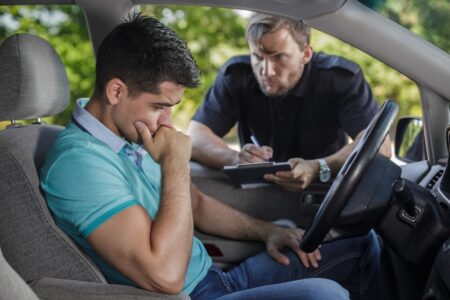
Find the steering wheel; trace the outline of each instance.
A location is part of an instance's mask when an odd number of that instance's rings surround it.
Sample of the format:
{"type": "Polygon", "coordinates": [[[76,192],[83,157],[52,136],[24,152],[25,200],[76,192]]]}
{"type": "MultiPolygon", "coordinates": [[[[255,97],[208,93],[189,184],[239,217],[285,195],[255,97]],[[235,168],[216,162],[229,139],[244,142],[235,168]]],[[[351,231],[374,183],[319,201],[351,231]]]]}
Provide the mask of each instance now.
{"type": "Polygon", "coordinates": [[[398,105],[392,100],[387,100],[377,114],[370,123],[362,137],[351,153],[338,173],[315,216],[312,222],[306,231],[301,241],[300,248],[307,253],[314,251],[321,243],[329,231],[335,224],[356,188],[366,172],[370,164],[378,152],[398,112],[398,105]]]}

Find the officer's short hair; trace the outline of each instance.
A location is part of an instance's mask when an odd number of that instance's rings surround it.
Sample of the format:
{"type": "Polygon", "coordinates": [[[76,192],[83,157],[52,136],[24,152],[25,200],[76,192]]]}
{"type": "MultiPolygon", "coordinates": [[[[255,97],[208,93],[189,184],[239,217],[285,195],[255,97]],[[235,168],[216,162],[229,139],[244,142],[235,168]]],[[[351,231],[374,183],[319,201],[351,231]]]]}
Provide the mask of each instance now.
{"type": "Polygon", "coordinates": [[[172,30],[154,18],[137,13],[131,13],[124,22],[113,29],[105,38],[100,45],[97,53],[96,70],[96,80],[94,96],[103,99],[107,82],[113,78],[118,78],[125,82],[132,97],[144,92],[159,94],[159,84],[166,82],[170,82],[190,88],[198,87],[200,80],[200,72],[194,59],[185,42],[172,30]]]}
{"type": "Polygon", "coordinates": [[[250,18],[246,30],[246,36],[247,42],[259,43],[263,35],[269,32],[274,32],[279,30],[283,28],[287,28],[290,32],[295,41],[297,42],[302,50],[310,43],[310,39],[311,33],[310,27],[304,24],[302,20],[296,20],[284,17],[275,16],[262,13],[254,13],[250,18]]]}

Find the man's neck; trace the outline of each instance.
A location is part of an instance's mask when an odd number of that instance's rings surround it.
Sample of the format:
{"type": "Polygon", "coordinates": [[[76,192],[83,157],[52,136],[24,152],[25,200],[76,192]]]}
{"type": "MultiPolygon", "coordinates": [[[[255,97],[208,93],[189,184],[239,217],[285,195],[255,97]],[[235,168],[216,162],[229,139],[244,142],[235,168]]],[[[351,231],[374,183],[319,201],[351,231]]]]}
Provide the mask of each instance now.
{"type": "Polygon", "coordinates": [[[112,107],[106,104],[106,101],[102,101],[101,99],[95,98],[92,97],[85,107],[86,111],[87,111],[94,117],[102,123],[109,129],[116,134],[116,135],[121,136],[119,129],[115,125],[112,119],[112,107]]]}

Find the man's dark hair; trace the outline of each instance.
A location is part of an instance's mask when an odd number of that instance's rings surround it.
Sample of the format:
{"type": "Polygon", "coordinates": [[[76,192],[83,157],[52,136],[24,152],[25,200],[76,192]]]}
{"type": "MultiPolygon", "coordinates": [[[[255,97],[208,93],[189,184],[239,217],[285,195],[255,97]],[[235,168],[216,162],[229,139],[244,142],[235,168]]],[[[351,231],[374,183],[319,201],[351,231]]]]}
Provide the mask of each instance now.
{"type": "Polygon", "coordinates": [[[247,42],[252,42],[258,45],[263,35],[270,32],[270,33],[275,32],[283,28],[287,28],[294,39],[298,44],[302,50],[310,43],[310,39],[311,33],[310,27],[304,24],[302,20],[296,20],[284,17],[275,16],[262,13],[254,13],[250,18],[246,30],[246,36],[247,42]]]}
{"type": "Polygon", "coordinates": [[[114,78],[120,79],[127,85],[130,95],[134,96],[143,92],[158,94],[160,84],[167,81],[190,88],[198,87],[200,80],[200,73],[196,63],[185,42],[172,30],[154,18],[135,13],[109,33],[99,46],[96,63],[96,81],[94,93],[94,97],[103,98],[107,82],[114,78]]]}

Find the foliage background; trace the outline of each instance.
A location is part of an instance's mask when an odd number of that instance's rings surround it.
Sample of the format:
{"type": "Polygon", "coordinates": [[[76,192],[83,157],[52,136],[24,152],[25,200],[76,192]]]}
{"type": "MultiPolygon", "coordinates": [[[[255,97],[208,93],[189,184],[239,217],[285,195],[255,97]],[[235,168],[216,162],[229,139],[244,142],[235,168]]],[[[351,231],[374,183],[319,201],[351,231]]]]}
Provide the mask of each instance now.
{"type": "MultiPolygon", "coordinates": [[[[240,13],[229,9],[173,6],[141,6],[142,11],[159,19],[174,30],[186,40],[202,72],[202,84],[199,88],[187,91],[182,102],[174,111],[174,121],[179,129],[186,128],[190,118],[201,101],[207,89],[213,82],[218,69],[231,55],[247,53],[247,47],[244,37],[246,18],[240,13]]],[[[71,84],[71,103],[67,110],[57,116],[46,118],[47,122],[65,125],[69,120],[74,101],[80,97],[90,97],[94,83],[94,71],[95,65],[93,52],[82,11],[78,7],[70,6],[8,6],[0,8],[0,40],[15,32],[27,32],[41,36],[50,42],[62,58],[71,84]]],[[[386,98],[393,98],[400,103],[400,115],[421,115],[421,109],[418,90],[415,84],[403,75],[349,45],[318,31],[313,31],[312,44],[316,52],[321,51],[346,57],[356,62],[361,66],[378,102],[382,103],[386,98]]],[[[402,24],[407,28],[425,37],[446,51],[450,50],[450,5],[447,1],[395,0],[373,1],[372,5],[390,18],[402,24]]],[[[0,122],[0,127],[5,126],[7,122],[0,122]]]]}

